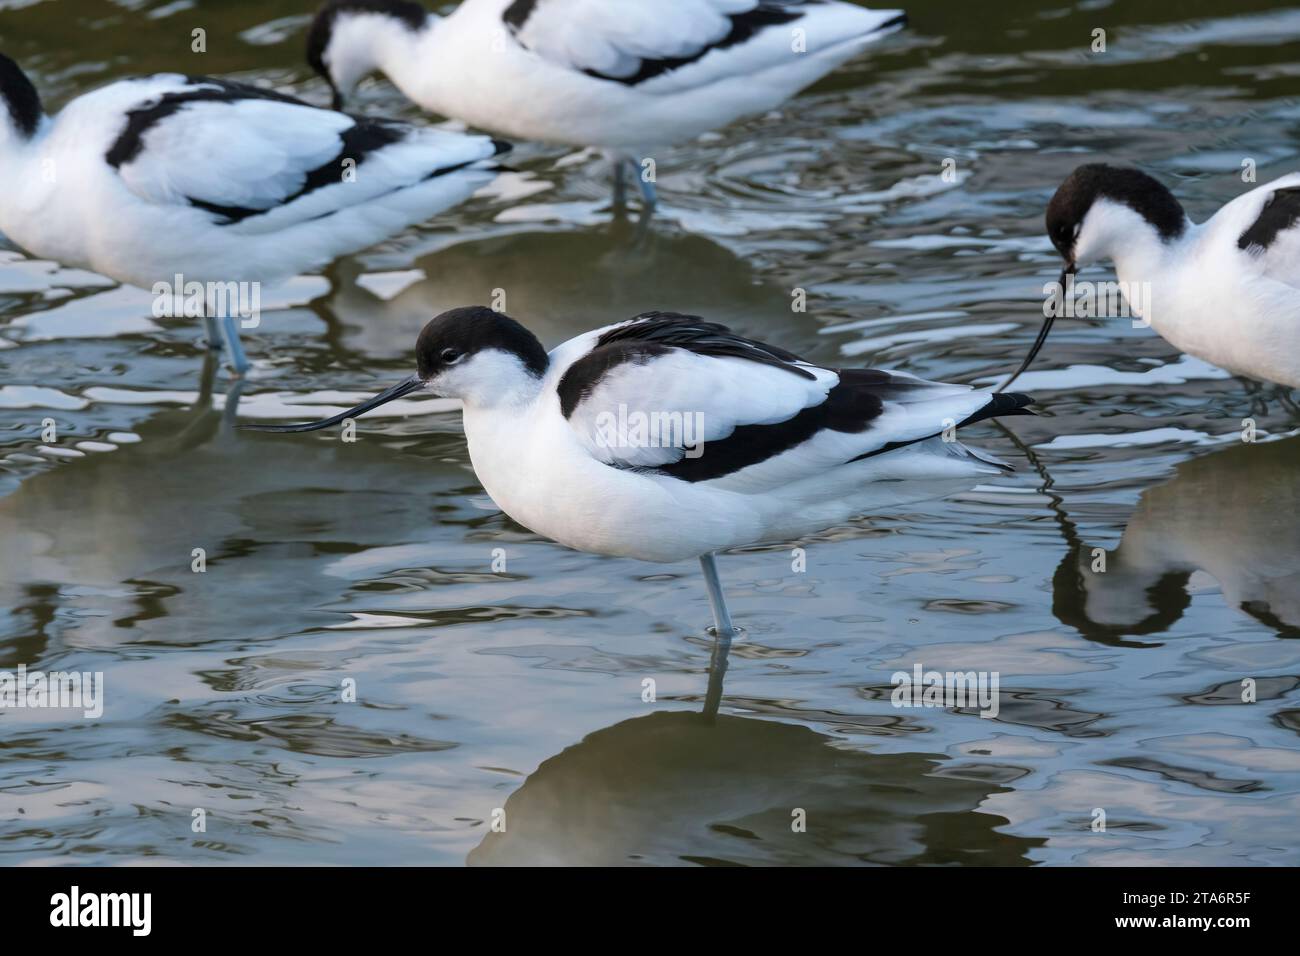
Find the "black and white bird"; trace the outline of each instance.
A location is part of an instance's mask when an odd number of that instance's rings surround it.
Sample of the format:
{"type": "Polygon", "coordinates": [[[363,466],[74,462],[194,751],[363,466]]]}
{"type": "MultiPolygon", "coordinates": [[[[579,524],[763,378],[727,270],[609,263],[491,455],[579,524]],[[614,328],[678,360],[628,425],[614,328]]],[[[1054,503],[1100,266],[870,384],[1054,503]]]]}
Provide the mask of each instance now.
{"type": "Polygon", "coordinates": [[[1193,224],[1174,195],[1160,182],[1138,170],[1093,163],[1077,168],[1058,189],[1047,208],[1046,225],[1050,239],[1066,261],[1066,273],[1073,273],[1080,266],[1106,258],[1113,260],[1129,309],[1178,349],[1238,374],[1300,388],[1300,173],[1292,173],[1236,197],[1203,224],[1193,224]]]}
{"type": "MultiPolygon", "coordinates": [[[[182,276],[185,283],[273,282],[375,244],[464,200],[498,175],[494,157],[506,146],[488,138],[434,130],[388,120],[356,117],[315,107],[271,90],[214,78],[163,74],[117,81],[70,101],[56,117],[45,116],[36,88],[14,61],[0,54],[0,231],[32,254],[92,270],[124,283],[153,290],[182,276]]],[[[247,369],[234,317],[219,317],[237,374],[247,369]]],[[[221,342],[209,320],[209,340],[215,348],[221,342]]]]}
{"type": "Polygon", "coordinates": [[[831,527],[879,506],[886,488],[892,502],[930,497],[917,490],[999,473],[1007,466],[954,440],[955,428],[993,417],[1026,413],[1029,397],[926,381],[902,373],[865,369],[830,370],[693,316],[655,312],[579,335],[547,353],[535,336],[517,321],[485,308],[460,308],[439,315],[422,330],[416,346],[416,374],[349,411],[309,425],[249,426],[272,431],[308,431],[328,427],[418,390],[460,399],[472,466],[487,492],[507,515],[530,529],[575,549],[654,562],[700,558],[720,637],[733,632],[712,555],[721,550],[762,542],[786,541],[831,527]]]}
{"type": "Polygon", "coordinates": [[[421,108],[514,138],[600,148],[614,160],[619,195],[624,166],[632,165],[648,206],[654,203],[654,186],[637,163],[652,149],[685,141],[742,117],[769,111],[906,22],[901,10],[873,10],[836,0],[465,0],[449,16],[438,16],[407,0],[330,0],[319,10],[308,36],[308,61],[333,87],[336,106],[369,74],[380,71],[421,108]]]}

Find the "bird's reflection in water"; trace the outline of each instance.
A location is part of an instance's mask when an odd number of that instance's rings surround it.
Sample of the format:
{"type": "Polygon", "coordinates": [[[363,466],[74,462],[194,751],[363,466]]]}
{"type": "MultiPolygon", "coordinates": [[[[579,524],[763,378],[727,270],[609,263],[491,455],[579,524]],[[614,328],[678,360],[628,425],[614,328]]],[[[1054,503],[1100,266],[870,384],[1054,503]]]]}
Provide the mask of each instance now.
{"type": "Polygon", "coordinates": [[[458,440],[453,436],[432,436],[427,455],[397,455],[382,441],[267,442],[227,427],[231,406],[213,407],[210,366],[199,398],[189,409],[165,408],[130,426],[138,440],[106,454],[92,454],[28,478],[0,504],[0,659],[9,641],[40,631],[51,639],[76,632],[78,642],[112,644],[129,640],[184,645],[237,635],[248,637],[292,633],[323,618],[310,610],[339,597],[340,581],[321,573],[321,564],[334,555],[433,539],[439,528],[428,520],[431,499],[451,505],[441,519],[455,523],[479,515],[464,500],[469,481],[457,463],[446,461],[458,440]],[[205,553],[206,573],[194,573],[194,549],[205,553]]]}
{"type": "Polygon", "coordinates": [[[1116,549],[1105,557],[1105,571],[1094,571],[1093,548],[1076,541],[1058,568],[1054,582],[1053,611],[1062,622],[1101,642],[1122,643],[1123,636],[1161,634],[1178,621],[1190,602],[1187,583],[1195,571],[1207,573],[1219,583],[1224,601],[1286,637],[1300,637],[1300,437],[1241,445],[1179,464],[1174,478],[1143,493],[1116,549]]]}
{"type": "Polygon", "coordinates": [[[727,648],[715,647],[704,713],[658,711],[601,729],[542,764],[505,803],[505,831],[489,833],[467,858],[470,865],[615,865],[692,863],[706,865],[931,864],[1028,865],[1028,852],[1045,841],[998,832],[1006,819],[977,810],[987,796],[1008,789],[995,784],[941,773],[942,755],[931,754],[874,754],[835,747],[835,739],[804,726],[717,713],[727,648]]]}
{"type": "Polygon", "coordinates": [[[630,243],[615,225],[598,229],[523,232],[452,245],[423,256],[393,275],[363,275],[356,259],[342,260],[330,273],[334,291],[311,304],[328,326],[332,347],[341,360],[408,358],[411,344],[431,317],[454,307],[486,304],[524,321],[548,347],[584,331],[650,311],[678,311],[733,325],[761,338],[765,335],[796,351],[817,344],[815,322],[796,325],[789,291],[759,283],[748,263],[724,247],[703,237],[667,232],[651,234],[644,243],[630,243]]]}

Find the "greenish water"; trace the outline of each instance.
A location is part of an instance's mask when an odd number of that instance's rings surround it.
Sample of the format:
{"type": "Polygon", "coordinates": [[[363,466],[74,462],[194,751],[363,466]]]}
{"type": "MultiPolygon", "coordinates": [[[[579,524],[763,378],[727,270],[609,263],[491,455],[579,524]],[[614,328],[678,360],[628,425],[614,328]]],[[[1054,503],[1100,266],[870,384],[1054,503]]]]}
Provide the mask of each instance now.
{"type": "MultiPolygon", "coordinates": [[[[372,420],[359,441],[237,433],[222,416],[284,417],[337,407],[409,373],[415,333],[437,311],[506,294],[508,310],[550,343],[648,308],[696,312],[829,364],[879,365],[955,382],[994,379],[1016,363],[1038,330],[1043,287],[1060,269],[1040,225],[1044,204],[1066,173],[1085,158],[1140,163],[1173,185],[1197,219],[1242,190],[1242,159],[1255,160],[1260,182],[1300,166],[1300,8],[1262,2],[956,4],[908,2],[913,26],[778,111],[657,156],[663,212],[647,240],[608,218],[605,173],[597,157],[523,144],[502,181],[462,208],[289,288],[246,341],[256,369],[239,395],[205,364],[194,323],[151,318],[148,294],[0,248],[0,669],[103,671],[107,690],[100,720],[47,711],[0,712],[0,859],[7,863],[501,864],[510,863],[1300,864],[1300,437],[1278,395],[1181,356],[1152,333],[1116,319],[1064,322],[1019,386],[1039,397],[1041,416],[973,430],[968,440],[1015,463],[1017,472],[948,499],[914,504],[803,540],[807,570],[795,570],[790,544],[724,555],[721,567],[743,639],[732,648],[717,722],[700,720],[710,669],[709,610],[695,565],[653,566],[571,552],[517,527],[493,508],[470,469],[457,415],[439,406],[372,420]],[[967,708],[898,709],[890,703],[892,673],[924,669],[998,671],[1003,696],[996,719],[967,708]],[[1087,573],[1095,548],[1109,549],[1106,576],[1087,573]],[[1246,416],[1272,441],[1240,442],[1246,416]],[[1107,53],[1089,52],[1095,28],[1107,30],[1107,53]],[[792,290],[807,290],[808,312],[791,312],[792,290]],[[191,571],[192,549],[206,549],[207,571],[191,571]],[[43,419],[57,421],[58,443],[42,440],[43,419]],[[1241,703],[1242,679],[1255,681],[1256,702],[1241,703]],[[207,832],[192,832],[193,809],[206,810],[207,832]]],[[[235,75],[326,102],[301,53],[311,2],[0,2],[0,47],[30,69],[50,107],[111,78],[162,69],[235,75]],[[208,53],[190,53],[191,30],[206,29],[208,53]]],[[[389,86],[373,81],[357,103],[364,111],[419,116],[389,86]]]]}

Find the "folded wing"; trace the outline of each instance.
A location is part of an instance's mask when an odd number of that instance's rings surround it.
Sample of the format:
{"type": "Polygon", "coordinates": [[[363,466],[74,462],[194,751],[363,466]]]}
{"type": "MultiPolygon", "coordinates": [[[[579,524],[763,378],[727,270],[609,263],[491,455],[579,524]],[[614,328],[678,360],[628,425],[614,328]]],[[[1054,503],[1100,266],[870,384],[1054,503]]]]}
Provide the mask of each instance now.
{"type": "Polygon", "coordinates": [[[587,352],[570,363],[556,385],[562,412],[581,442],[594,457],[614,467],[650,469],[688,482],[707,481],[753,492],[814,476],[830,468],[935,436],[1003,402],[1002,414],[1024,405],[1019,396],[999,398],[961,386],[929,382],[903,374],[867,369],[831,370],[806,363],[790,353],[750,340],[696,317],[658,313],[592,334],[587,352]]]}
{"type": "Polygon", "coordinates": [[[1262,275],[1300,290],[1300,174],[1294,174],[1238,199],[1234,203],[1249,199],[1250,207],[1243,210],[1250,222],[1237,239],[1237,246],[1259,265],[1262,275]]]}
{"type": "Polygon", "coordinates": [[[273,91],[217,79],[179,77],[126,112],[124,125],[105,156],[132,193],[151,203],[198,207],[235,232],[265,232],[319,218],[434,177],[468,168],[493,156],[499,148],[491,139],[415,127],[395,121],[357,117],[314,107],[273,91]]]}
{"type": "Polygon", "coordinates": [[[772,65],[775,57],[793,57],[858,36],[866,36],[901,19],[900,10],[872,11],[852,4],[823,0],[621,0],[516,0],[502,14],[506,26],[521,45],[546,60],[603,79],[659,93],[755,72],[772,65]],[[793,41],[792,29],[800,27],[809,46],[800,51],[793,41]],[[650,82],[673,73],[672,84],[650,82]]]}

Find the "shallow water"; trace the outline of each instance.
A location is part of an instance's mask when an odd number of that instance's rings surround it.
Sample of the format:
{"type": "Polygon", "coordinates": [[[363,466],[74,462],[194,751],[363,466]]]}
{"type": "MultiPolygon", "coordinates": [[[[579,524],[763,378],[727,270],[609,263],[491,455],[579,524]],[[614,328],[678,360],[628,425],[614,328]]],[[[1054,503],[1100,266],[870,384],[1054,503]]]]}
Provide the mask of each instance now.
{"type": "MultiPolygon", "coordinates": [[[[283,290],[247,344],[256,369],[239,395],[205,361],[192,321],[151,319],[149,295],[0,248],[0,669],[103,671],[108,695],[98,721],[59,711],[0,711],[0,858],[7,863],[593,863],[1300,864],[1300,436],[1300,419],[1273,391],[1225,375],[1120,318],[1062,322],[1020,387],[1037,395],[1041,415],[973,429],[969,441],[1012,462],[1018,471],[947,499],[905,505],[803,541],[725,555],[720,563],[738,625],[716,723],[700,719],[709,681],[708,605],[694,564],[657,566],[574,553],[520,529],[494,509],[470,469],[456,413],[407,401],[365,421],[359,441],[233,432],[230,419],[297,417],[334,409],[409,374],[415,333],[436,311],[505,294],[507,310],[553,342],[649,308],[696,312],[827,363],[877,365],[953,381],[991,382],[1018,362],[1041,320],[1042,288],[1060,268],[1040,224],[1045,201],[1074,164],[1093,158],[1139,163],[1171,183],[1197,219],[1242,190],[1242,160],[1255,160],[1260,183],[1297,167],[1300,137],[1300,8],[1256,1],[969,5],[912,0],[913,26],[777,112],[656,156],[664,210],[647,239],[610,218],[601,160],[559,149],[522,146],[510,174],[466,207],[283,290]],[[891,674],[924,669],[999,673],[1001,709],[893,707],[891,674]],[[1106,575],[1092,574],[1093,548],[1109,549],[1106,575]],[[1093,29],[1107,29],[1107,53],[1090,53],[1093,29]],[[1247,416],[1267,441],[1239,440],[1247,416]],[[206,549],[206,572],[191,572],[192,549],[206,549]],[[807,290],[807,312],[792,312],[793,290],[807,290]],[[1256,702],[1241,703],[1242,679],[1255,681],[1256,702]],[[43,419],[56,420],[58,442],[42,440],[43,419]]],[[[300,55],[311,2],[0,1],[0,47],[30,68],[51,107],[111,77],[162,69],[232,74],[325,100],[300,55]],[[189,53],[193,28],[208,30],[208,54],[189,53]]],[[[417,116],[389,86],[365,87],[361,109],[417,116]]]]}

